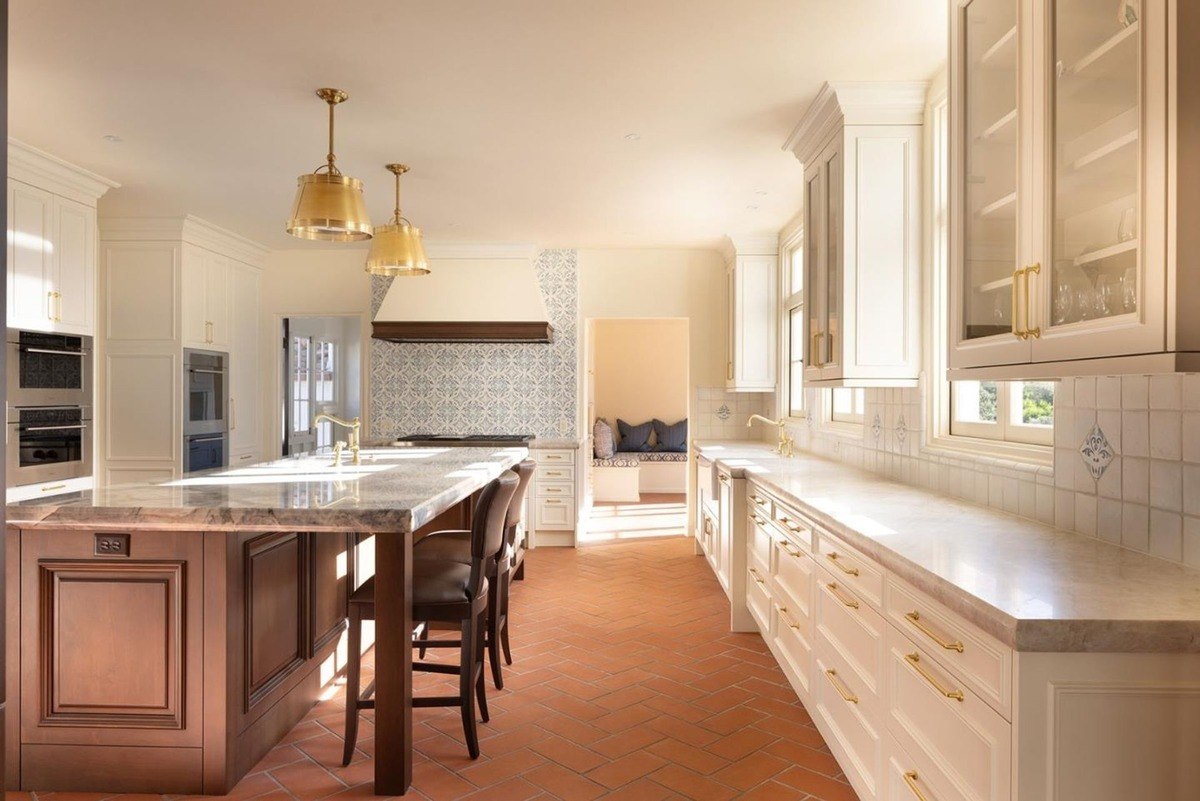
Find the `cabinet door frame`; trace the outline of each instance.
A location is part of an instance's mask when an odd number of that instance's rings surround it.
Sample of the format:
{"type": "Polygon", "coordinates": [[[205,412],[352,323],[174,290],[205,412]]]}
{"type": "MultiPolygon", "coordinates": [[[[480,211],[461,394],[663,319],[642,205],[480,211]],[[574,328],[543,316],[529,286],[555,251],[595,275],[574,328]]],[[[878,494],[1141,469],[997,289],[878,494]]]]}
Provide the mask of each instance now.
{"type": "Polygon", "coordinates": [[[60,292],[58,307],[61,319],[55,322],[55,329],[92,336],[95,331],[95,321],[97,257],[97,225],[95,208],[67,198],[53,196],[51,205],[52,211],[52,237],[55,245],[49,279],[53,285],[49,288],[60,292]],[[81,262],[68,262],[65,258],[65,237],[63,231],[63,219],[66,214],[76,214],[82,218],[83,240],[79,245],[81,262]],[[76,304],[69,305],[63,300],[69,296],[74,300],[81,295],[82,299],[78,305],[80,312],[78,317],[68,316],[67,309],[76,304]]]}
{"type": "MultiPolygon", "coordinates": [[[[55,290],[53,244],[54,232],[53,194],[27,183],[9,178],[7,182],[7,229],[10,233],[7,246],[8,314],[8,326],[43,331],[56,331],[51,308],[53,300],[49,293],[55,290]],[[18,194],[42,203],[40,238],[43,242],[40,270],[30,269],[22,279],[17,270],[17,241],[22,231],[17,231],[16,204],[18,194]]],[[[36,261],[37,257],[29,254],[28,259],[36,261]]]]}
{"type": "Polygon", "coordinates": [[[827,179],[824,161],[819,158],[805,166],[804,184],[805,188],[804,208],[805,248],[804,262],[805,312],[806,329],[804,348],[804,383],[821,380],[822,376],[820,367],[823,337],[818,341],[818,335],[826,328],[824,282],[826,278],[824,264],[827,255],[823,205],[826,197],[825,186],[827,179]],[[814,192],[817,202],[813,202],[814,192]]]}

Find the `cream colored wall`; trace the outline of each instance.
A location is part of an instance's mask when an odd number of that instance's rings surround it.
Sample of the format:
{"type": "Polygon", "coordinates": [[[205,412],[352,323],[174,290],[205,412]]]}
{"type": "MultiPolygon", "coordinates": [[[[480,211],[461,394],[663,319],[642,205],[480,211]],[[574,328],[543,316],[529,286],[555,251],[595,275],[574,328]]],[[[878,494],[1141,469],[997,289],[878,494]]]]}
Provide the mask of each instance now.
{"type": "MultiPolygon", "coordinates": [[[[269,458],[279,452],[281,377],[281,319],[290,316],[361,315],[361,342],[367,342],[370,335],[370,277],[363,271],[367,250],[358,248],[324,248],[315,246],[270,252],[266,257],[261,284],[261,321],[262,329],[260,360],[263,369],[262,396],[262,418],[264,422],[264,455],[269,458]]],[[[361,348],[361,375],[367,375],[366,348],[361,348]]],[[[364,409],[367,398],[365,394],[361,401],[364,409]]]]}
{"type": "Polygon", "coordinates": [[[683,319],[600,319],[594,324],[594,412],[614,425],[617,418],[636,424],[657,418],[671,424],[688,416],[688,321],[683,319]]]}

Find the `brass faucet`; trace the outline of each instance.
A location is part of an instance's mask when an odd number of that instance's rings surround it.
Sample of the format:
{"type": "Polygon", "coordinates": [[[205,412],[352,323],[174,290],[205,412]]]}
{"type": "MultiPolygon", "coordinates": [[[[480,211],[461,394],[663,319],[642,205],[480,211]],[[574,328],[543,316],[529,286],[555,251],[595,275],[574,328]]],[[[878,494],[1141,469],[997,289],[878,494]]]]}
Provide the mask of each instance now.
{"type": "Polygon", "coordinates": [[[783,419],[775,421],[758,414],[752,414],[747,422],[747,427],[751,427],[755,419],[761,420],[766,423],[777,426],[779,439],[776,449],[776,452],[785,457],[790,458],[794,456],[794,438],[787,432],[786,423],[783,419]]]}
{"type": "MultiPolygon", "coordinates": [[[[314,429],[320,422],[326,421],[350,429],[348,446],[352,456],[352,464],[357,465],[361,464],[360,455],[360,434],[361,422],[360,418],[356,417],[349,421],[327,413],[320,413],[313,418],[314,429]]],[[[340,466],[342,448],[335,447],[335,457],[334,466],[340,466]]],[[[341,442],[337,444],[345,446],[341,442]]]]}

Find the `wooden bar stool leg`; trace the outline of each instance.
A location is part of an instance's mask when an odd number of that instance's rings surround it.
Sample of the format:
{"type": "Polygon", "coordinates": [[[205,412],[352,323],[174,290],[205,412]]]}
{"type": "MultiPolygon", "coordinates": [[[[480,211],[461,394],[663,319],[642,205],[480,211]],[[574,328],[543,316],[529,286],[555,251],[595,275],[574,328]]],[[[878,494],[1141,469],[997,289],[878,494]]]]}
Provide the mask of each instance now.
{"type": "Polygon", "coordinates": [[[464,620],[461,627],[460,666],[460,685],[459,689],[463,727],[469,754],[472,759],[478,758],[479,750],[475,714],[473,684],[477,662],[476,654],[479,652],[477,630],[477,621],[464,620]]]}
{"type": "Polygon", "coordinates": [[[511,665],[513,661],[510,648],[508,627],[510,586],[513,579],[513,573],[510,569],[502,578],[499,604],[499,618],[498,625],[499,637],[506,664],[511,665]]]}
{"type": "Polygon", "coordinates": [[[501,590],[503,579],[498,570],[497,576],[490,582],[488,592],[488,607],[486,615],[487,625],[487,648],[494,684],[497,689],[503,689],[503,682],[500,657],[500,636],[501,590]]]}
{"type": "Polygon", "coordinates": [[[475,624],[475,631],[477,640],[476,661],[474,669],[477,673],[476,686],[476,691],[482,721],[486,723],[490,720],[486,698],[486,686],[483,648],[485,627],[487,623],[488,612],[484,609],[476,619],[475,624]]]}
{"type": "Polygon", "coordinates": [[[349,611],[348,628],[348,662],[346,676],[346,712],[344,738],[343,766],[349,766],[355,749],[359,720],[358,703],[361,673],[361,640],[362,620],[361,611],[356,604],[352,604],[349,611]]]}

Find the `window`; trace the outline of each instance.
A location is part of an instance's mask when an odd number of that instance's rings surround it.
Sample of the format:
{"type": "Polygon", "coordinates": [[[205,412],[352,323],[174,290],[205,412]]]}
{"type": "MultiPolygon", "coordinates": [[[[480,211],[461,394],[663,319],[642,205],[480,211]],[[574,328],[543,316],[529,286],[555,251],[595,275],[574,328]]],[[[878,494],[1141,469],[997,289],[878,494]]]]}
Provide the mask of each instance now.
{"type": "Polygon", "coordinates": [[[831,390],[830,419],[834,422],[857,424],[863,424],[865,416],[865,390],[861,388],[840,388],[831,390]]]}
{"type": "Polygon", "coordinates": [[[292,373],[291,380],[292,426],[294,433],[308,432],[312,417],[310,386],[312,362],[312,341],[310,337],[294,336],[292,340],[292,373]]]}
{"type": "Polygon", "coordinates": [[[1051,445],[1053,441],[1054,399],[1054,383],[1046,381],[952,381],[950,435],[963,436],[1039,445],[1051,445]]]}
{"type": "Polygon", "coordinates": [[[333,403],[335,399],[334,381],[335,359],[335,343],[317,340],[314,344],[314,368],[315,394],[314,400],[318,403],[333,403]]]}
{"type": "Polygon", "coordinates": [[[803,359],[805,340],[804,325],[803,270],[803,246],[802,237],[798,235],[787,241],[784,252],[784,271],[783,284],[790,292],[784,300],[783,319],[785,330],[786,384],[785,388],[786,412],[788,417],[801,417],[805,414],[803,383],[804,364],[803,359]]]}

